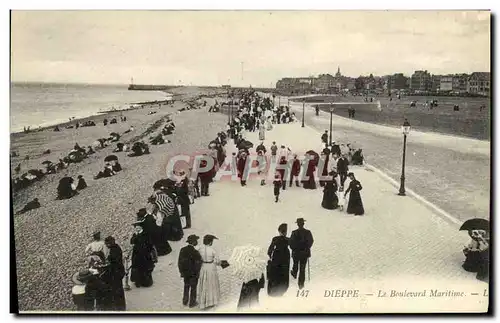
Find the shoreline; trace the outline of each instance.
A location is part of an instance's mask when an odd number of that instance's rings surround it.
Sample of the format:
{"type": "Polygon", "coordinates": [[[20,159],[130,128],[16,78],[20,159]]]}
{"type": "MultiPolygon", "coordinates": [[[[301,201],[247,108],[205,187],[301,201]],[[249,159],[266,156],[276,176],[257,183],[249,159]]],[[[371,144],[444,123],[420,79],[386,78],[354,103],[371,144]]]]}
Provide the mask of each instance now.
{"type": "Polygon", "coordinates": [[[49,125],[45,125],[38,128],[30,129],[29,133],[21,130],[11,131],[10,134],[11,138],[15,138],[24,135],[49,130],[56,127],[56,126],[65,128],[66,126],[74,124],[77,122],[83,123],[87,121],[102,117],[103,119],[110,115],[117,113],[121,113],[133,111],[142,109],[153,106],[156,104],[168,104],[172,101],[166,100],[160,101],[150,101],[135,103],[130,104],[140,105],[139,107],[120,109],[103,111],[101,112],[96,112],[93,114],[73,119],[71,121],[57,122],[49,125]]]}

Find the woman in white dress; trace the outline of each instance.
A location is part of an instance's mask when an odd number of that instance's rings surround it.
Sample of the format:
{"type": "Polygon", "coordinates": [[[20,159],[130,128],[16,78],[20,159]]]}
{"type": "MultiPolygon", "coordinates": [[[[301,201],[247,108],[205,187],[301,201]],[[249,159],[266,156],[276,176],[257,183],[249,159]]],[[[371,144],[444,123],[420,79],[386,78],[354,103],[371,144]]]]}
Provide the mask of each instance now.
{"type": "Polygon", "coordinates": [[[203,239],[203,246],[200,245],[199,252],[203,261],[198,282],[198,302],[201,309],[212,307],[217,305],[221,297],[219,280],[217,267],[220,266],[220,260],[215,251],[212,247],[213,241],[216,237],[212,235],[205,235],[203,239]]]}

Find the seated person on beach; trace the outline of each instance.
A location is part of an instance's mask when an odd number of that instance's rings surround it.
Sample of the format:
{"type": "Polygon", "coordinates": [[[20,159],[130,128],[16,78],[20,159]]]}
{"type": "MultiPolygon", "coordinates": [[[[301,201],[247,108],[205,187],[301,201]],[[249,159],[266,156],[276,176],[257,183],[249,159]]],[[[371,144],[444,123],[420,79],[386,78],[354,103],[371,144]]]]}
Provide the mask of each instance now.
{"type": "Polygon", "coordinates": [[[88,146],[86,153],[88,155],[93,154],[96,152],[94,151],[92,146],[88,146]]]}
{"type": "Polygon", "coordinates": [[[113,165],[112,163],[112,169],[115,173],[123,170],[122,169],[122,168],[120,164],[117,160],[112,161],[113,165]]]}
{"type": "Polygon", "coordinates": [[[73,178],[69,177],[63,177],[59,182],[59,184],[57,188],[58,195],[57,199],[68,199],[78,194],[79,193],[75,190],[76,186],[74,188],[74,182],[73,178]]]}
{"type": "Polygon", "coordinates": [[[149,153],[149,149],[146,144],[145,144],[142,142],[138,142],[134,143],[131,149],[133,153],[128,155],[129,157],[142,156],[143,154],[147,154],[149,153]]]}
{"type": "Polygon", "coordinates": [[[36,198],[26,204],[20,211],[16,212],[16,215],[23,214],[29,211],[40,207],[41,206],[38,200],[38,198],[36,198]]]}
{"type": "Polygon", "coordinates": [[[95,179],[111,177],[111,176],[115,175],[115,173],[110,163],[106,161],[105,165],[104,170],[99,172],[94,178],[95,179]]]}
{"type": "Polygon", "coordinates": [[[154,145],[164,144],[165,142],[165,141],[162,134],[158,134],[157,136],[153,137],[150,141],[151,144],[154,145]]]}
{"type": "Polygon", "coordinates": [[[468,233],[471,238],[471,242],[462,250],[466,258],[462,266],[465,270],[469,272],[473,272],[477,273],[476,278],[480,280],[486,280],[489,276],[489,247],[490,241],[488,234],[485,230],[470,230],[468,233]]]}
{"type": "Polygon", "coordinates": [[[87,184],[85,180],[82,175],[78,175],[78,183],[76,189],[77,190],[81,190],[86,188],[87,186],[87,184]]]}
{"type": "Polygon", "coordinates": [[[106,126],[107,126],[108,122],[108,120],[106,119],[103,120],[103,125],[106,126]]]}
{"type": "Polygon", "coordinates": [[[129,129],[124,132],[124,134],[129,133],[133,131],[134,131],[134,127],[132,125],[129,129]]]}
{"type": "Polygon", "coordinates": [[[60,128],[57,126],[56,126],[53,131],[58,132],[60,131],[60,128]]]}
{"type": "Polygon", "coordinates": [[[117,143],[117,148],[114,149],[113,152],[123,152],[124,150],[124,146],[126,146],[122,143],[117,143]]]}
{"type": "Polygon", "coordinates": [[[83,152],[79,150],[80,151],[74,151],[70,152],[67,158],[68,162],[74,163],[78,163],[82,161],[86,158],[86,153],[84,149],[83,152]]]}
{"type": "Polygon", "coordinates": [[[117,119],[115,118],[113,118],[110,122],[110,124],[116,124],[117,123],[117,119]]]}

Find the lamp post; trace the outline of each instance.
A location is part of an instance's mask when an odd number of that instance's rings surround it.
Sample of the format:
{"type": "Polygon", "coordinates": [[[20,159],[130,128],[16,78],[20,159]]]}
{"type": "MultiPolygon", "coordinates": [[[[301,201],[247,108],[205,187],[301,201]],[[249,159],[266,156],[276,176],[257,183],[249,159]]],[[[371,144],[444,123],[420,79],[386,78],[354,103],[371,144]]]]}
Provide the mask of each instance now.
{"type": "Polygon", "coordinates": [[[233,102],[233,97],[231,97],[230,105],[229,107],[229,111],[228,116],[229,114],[229,121],[231,125],[232,123],[232,118],[233,102]]]}
{"type": "Polygon", "coordinates": [[[331,145],[332,141],[332,131],[333,133],[332,127],[333,123],[332,122],[334,107],[333,109],[333,105],[331,102],[330,111],[330,131],[329,142],[331,145]]]}
{"type": "Polygon", "coordinates": [[[305,117],[305,97],[303,100],[303,104],[302,119],[302,127],[305,127],[304,121],[305,117]]]}
{"type": "Polygon", "coordinates": [[[405,196],[405,164],[406,146],[407,136],[410,132],[411,127],[409,122],[405,119],[405,121],[403,124],[402,128],[402,132],[404,136],[403,147],[402,170],[400,187],[398,196],[405,196]]]}

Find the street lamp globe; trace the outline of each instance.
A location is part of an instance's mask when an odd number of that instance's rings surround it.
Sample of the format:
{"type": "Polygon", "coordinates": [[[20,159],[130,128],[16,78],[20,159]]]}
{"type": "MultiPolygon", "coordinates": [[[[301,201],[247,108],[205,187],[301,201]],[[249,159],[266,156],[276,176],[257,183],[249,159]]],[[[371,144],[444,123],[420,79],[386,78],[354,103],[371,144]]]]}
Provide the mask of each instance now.
{"type": "Polygon", "coordinates": [[[406,120],[405,121],[402,126],[402,132],[404,135],[408,135],[410,133],[411,127],[410,123],[406,120]]]}

